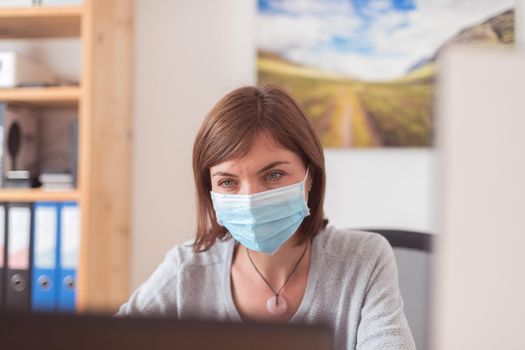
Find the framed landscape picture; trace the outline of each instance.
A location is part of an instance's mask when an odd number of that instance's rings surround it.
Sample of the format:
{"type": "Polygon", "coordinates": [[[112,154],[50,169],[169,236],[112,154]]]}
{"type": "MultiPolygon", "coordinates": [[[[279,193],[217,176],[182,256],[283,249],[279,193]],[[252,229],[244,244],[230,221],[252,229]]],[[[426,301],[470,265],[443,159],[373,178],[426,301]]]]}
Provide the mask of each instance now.
{"type": "Polygon", "coordinates": [[[375,147],[432,147],[434,138],[434,121],[433,106],[437,69],[436,63],[445,47],[456,44],[510,46],[514,44],[514,0],[279,0],[258,0],[257,25],[257,67],[259,83],[272,83],[282,86],[296,98],[313,123],[325,147],[356,148],[375,147]]]}

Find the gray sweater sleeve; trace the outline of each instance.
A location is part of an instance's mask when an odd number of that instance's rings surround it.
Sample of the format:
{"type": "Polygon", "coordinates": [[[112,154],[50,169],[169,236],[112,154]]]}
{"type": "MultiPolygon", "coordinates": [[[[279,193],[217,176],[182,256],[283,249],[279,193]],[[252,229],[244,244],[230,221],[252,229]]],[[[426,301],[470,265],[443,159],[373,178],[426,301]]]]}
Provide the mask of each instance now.
{"type": "Polygon", "coordinates": [[[384,237],[375,234],[366,240],[365,244],[368,252],[375,255],[368,260],[373,264],[361,313],[361,318],[357,332],[357,350],[388,349],[405,349],[409,350],[416,349],[414,341],[407,321],[403,311],[403,303],[398,282],[398,276],[395,258],[391,247],[384,237]]]}
{"type": "Polygon", "coordinates": [[[115,315],[116,317],[127,316],[146,316],[177,315],[176,294],[177,275],[180,267],[180,263],[175,250],[171,250],[166,256],[162,263],[156,269],[150,277],[137,289],[133,293],[127,302],[121,306],[119,310],[115,315]]]}

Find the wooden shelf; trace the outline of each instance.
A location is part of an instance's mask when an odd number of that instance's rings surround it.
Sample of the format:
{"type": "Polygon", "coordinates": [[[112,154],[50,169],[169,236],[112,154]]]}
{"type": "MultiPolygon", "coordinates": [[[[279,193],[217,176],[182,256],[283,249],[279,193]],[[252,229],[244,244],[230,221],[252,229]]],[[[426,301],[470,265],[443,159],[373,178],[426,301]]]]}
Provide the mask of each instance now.
{"type": "Polygon", "coordinates": [[[0,189],[0,202],[77,201],[81,206],[81,235],[77,290],[77,311],[114,313],[129,296],[129,255],[131,198],[130,193],[132,135],[133,77],[133,0],[84,0],[83,5],[67,7],[34,7],[0,8],[0,39],[19,39],[78,38],[81,45],[81,86],[65,87],[21,88],[0,89],[0,102],[27,104],[38,107],[55,106],[73,106],[78,108],[78,118],[81,122],[78,129],[78,189],[66,192],[31,189],[0,189]]]}
{"type": "Polygon", "coordinates": [[[40,189],[10,189],[2,188],[0,191],[0,202],[25,202],[48,201],[56,201],[60,202],[67,201],[79,201],[80,197],[80,193],[76,190],[68,191],[47,191],[40,189]]]}
{"type": "Polygon", "coordinates": [[[76,37],[80,36],[81,21],[83,10],[83,6],[55,7],[35,6],[33,7],[5,8],[0,8],[0,39],[25,38],[76,37]]]}
{"type": "Polygon", "coordinates": [[[46,87],[24,88],[0,89],[0,102],[15,102],[29,104],[39,106],[64,106],[77,105],[81,95],[80,87],[76,86],[70,87],[46,87]]]}

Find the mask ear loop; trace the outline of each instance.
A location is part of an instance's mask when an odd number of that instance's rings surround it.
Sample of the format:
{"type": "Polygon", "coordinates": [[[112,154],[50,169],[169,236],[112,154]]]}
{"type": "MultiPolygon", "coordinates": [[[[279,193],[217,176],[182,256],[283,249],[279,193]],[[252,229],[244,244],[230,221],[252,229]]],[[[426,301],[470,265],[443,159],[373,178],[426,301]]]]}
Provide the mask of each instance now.
{"type": "MultiPolygon", "coordinates": [[[[305,187],[307,186],[306,182],[309,176],[309,171],[310,165],[308,165],[306,169],[306,173],[304,178],[302,182],[303,182],[305,187]]],[[[308,207],[308,202],[310,190],[311,190],[311,186],[310,185],[306,192],[306,199],[305,197],[306,204],[308,207]]]]}
{"type": "MultiPolygon", "coordinates": [[[[306,182],[310,174],[309,175],[309,170],[310,166],[308,165],[306,169],[306,173],[304,178],[303,181],[306,187],[306,182]]],[[[309,187],[307,192],[310,192],[311,188],[311,186],[309,187]]]]}

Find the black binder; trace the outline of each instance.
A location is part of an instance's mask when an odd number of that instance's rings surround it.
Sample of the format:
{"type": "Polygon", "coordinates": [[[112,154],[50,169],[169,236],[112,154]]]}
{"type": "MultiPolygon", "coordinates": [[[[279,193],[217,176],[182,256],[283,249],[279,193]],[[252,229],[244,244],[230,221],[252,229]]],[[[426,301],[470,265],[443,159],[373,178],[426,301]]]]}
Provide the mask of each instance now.
{"type": "Polygon", "coordinates": [[[7,251],[6,238],[7,240],[6,219],[5,221],[6,215],[5,203],[0,203],[0,310],[3,310],[5,307],[5,276],[7,251]]]}
{"type": "Polygon", "coordinates": [[[6,206],[7,245],[5,291],[6,310],[26,311],[30,311],[31,271],[31,248],[32,214],[32,208],[31,204],[25,203],[11,203],[6,206]]]}

